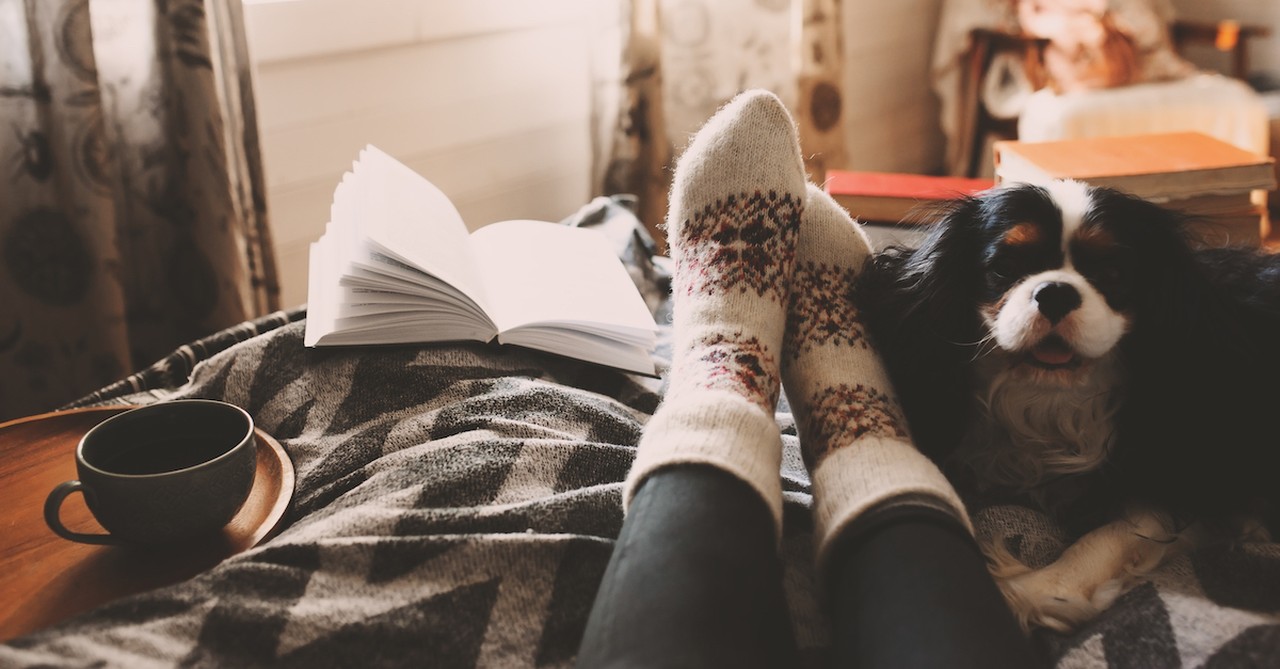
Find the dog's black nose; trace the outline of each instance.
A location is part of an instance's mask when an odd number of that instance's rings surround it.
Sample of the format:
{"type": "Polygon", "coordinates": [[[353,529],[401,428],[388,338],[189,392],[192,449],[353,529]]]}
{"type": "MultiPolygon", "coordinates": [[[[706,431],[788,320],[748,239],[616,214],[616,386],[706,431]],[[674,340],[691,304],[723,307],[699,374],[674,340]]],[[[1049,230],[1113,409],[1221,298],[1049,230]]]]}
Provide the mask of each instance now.
{"type": "Polygon", "coordinates": [[[1081,296],[1075,288],[1069,284],[1061,282],[1044,282],[1035,287],[1032,296],[1037,305],[1038,309],[1051,323],[1056,324],[1072,311],[1082,304],[1081,296]]]}

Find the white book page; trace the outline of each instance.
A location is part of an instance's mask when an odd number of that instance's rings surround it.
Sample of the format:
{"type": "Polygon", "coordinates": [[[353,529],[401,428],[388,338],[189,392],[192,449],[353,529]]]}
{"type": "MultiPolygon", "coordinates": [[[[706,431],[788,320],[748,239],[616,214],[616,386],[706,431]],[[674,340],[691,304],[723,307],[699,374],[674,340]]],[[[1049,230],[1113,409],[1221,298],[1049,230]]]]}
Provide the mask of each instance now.
{"type": "Polygon", "coordinates": [[[472,250],[487,282],[491,313],[500,333],[522,327],[548,324],[624,334],[657,332],[652,316],[631,279],[606,239],[597,231],[538,221],[516,220],[492,224],[472,233],[472,250]]]}
{"type": "Polygon", "coordinates": [[[611,336],[602,336],[569,329],[518,328],[510,337],[510,343],[569,356],[577,359],[649,375],[654,375],[656,371],[652,353],[654,341],[638,344],[624,342],[611,336]]]}
{"type": "Polygon", "coordinates": [[[355,206],[348,210],[356,220],[361,237],[371,243],[375,250],[421,269],[456,287],[484,309],[488,308],[483,281],[471,250],[468,229],[457,210],[445,194],[423,177],[375,147],[370,146],[363,150],[355,167],[356,181],[360,187],[355,206]]]}
{"type": "Polygon", "coordinates": [[[332,333],[336,319],[337,299],[334,294],[337,288],[337,276],[325,271],[325,268],[333,267],[328,240],[323,235],[319,240],[310,244],[309,253],[308,300],[307,305],[308,316],[304,336],[304,346],[314,346],[323,336],[332,333]]]}
{"type": "MultiPolygon", "coordinates": [[[[491,335],[496,334],[496,327],[480,305],[464,291],[434,275],[419,270],[392,257],[372,249],[368,249],[349,264],[340,283],[345,286],[359,286],[403,293],[406,297],[411,296],[425,297],[433,301],[456,305],[458,309],[472,315],[476,322],[488,326],[491,335]]],[[[348,293],[343,293],[344,303],[353,297],[348,293]]]]}
{"type": "Polygon", "coordinates": [[[433,184],[373,146],[365,148],[335,189],[325,233],[311,247],[308,298],[309,315],[305,345],[381,342],[384,338],[430,340],[471,338],[487,342],[497,332],[484,311],[484,290],[479,269],[469,249],[470,236],[455,207],[433,184]],[[399,293],[399,307],[380,317],[375,300],[364,300],[360,291],[399,293]],[[389,327],[381,334],[375,324],[385,320],[389,327]],[[347,302],[353,299],[365,308],[354,309],[347,302]],[[420,307],[407,309],[405,303],[420,303],[420,307]]]}
{"type": "Polygon", "coordinates": [[[350,261],[352,245],[357,234],[355,222],[352,215],[359,189],[354,173],[355,165],[352,171],[346,172],[335,189],[330,211],[330,218],[320,239],[312,243],[309,250],[308,313],[304,342],[305,346],[314,346],[324,337],[332,334],[336,326],[337,313],[340,302],[339,283],[344,268],[350,261]],[[334,224],[334,221],[348,221],[345,225],[334,224]]]}

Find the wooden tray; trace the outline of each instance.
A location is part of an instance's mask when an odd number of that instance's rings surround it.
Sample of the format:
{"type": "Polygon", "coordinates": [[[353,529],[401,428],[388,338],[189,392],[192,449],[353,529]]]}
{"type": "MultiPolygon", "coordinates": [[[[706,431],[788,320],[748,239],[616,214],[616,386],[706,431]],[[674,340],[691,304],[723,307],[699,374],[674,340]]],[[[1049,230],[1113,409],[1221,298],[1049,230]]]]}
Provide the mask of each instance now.
{"type": "MultiPolygon", "coordinates": [[[[184,581],[218,564],[222,560],[256,545],[276,531],[292,498],[295,478],[292,463],[278,441],[257,428],[257,474],[247,502],[220,535],[184,545],[160,549],[86,545],[59,538],[44,524],[43,507],[46,496],[60,482],[77,478],[74,451],[82,435],[95,425],[129,406],[87,408],[43,414],[0,423],[0,488],[4,497],[0,509],[0,641],[5,641],[70,618],[113,599],[184,581]]],[[[72,531],[102,532],[79,495],[70,495],[62,505],[61,518],[72,531]]]]}

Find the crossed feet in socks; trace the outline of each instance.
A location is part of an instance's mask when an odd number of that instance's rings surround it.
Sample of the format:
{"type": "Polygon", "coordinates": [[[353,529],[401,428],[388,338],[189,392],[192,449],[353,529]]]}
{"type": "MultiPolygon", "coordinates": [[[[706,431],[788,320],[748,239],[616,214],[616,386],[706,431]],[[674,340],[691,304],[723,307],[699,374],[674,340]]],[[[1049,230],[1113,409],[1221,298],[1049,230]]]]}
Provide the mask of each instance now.
{"type": "Polygon", "coordinates": [[[871,348],[847,291],[870,250],[864,232],[824,191],[806,181],[795,124],[780,99],[765,91],[748,91],[724,106],[700,129],[677,163],[666,224],[673,265],[673,358],[664,400],[646,427],[624,490],[624,507],[647,475],[669,465],[697,463],[722,468],[752,486],[772,511],[776,531],[781,535],[781,437],[773,414],[783,385],[799,427],[801,447],[812,479],[818,563],[821,568],[833,539],[854,521],[906,503],[942,509],[969,526],[963,505],[937,467],[914,448],[879,358],[871,348]]]}

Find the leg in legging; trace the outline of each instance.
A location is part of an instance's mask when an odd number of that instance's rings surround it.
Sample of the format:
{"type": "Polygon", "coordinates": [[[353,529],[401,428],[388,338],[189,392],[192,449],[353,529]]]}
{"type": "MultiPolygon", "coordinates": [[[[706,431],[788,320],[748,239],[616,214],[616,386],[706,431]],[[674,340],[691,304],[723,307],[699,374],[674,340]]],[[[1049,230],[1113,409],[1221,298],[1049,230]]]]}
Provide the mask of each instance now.
{"type": "Polygon", "coordinates": [[[810,184],[799,230],[782,369],[785,391],[796,418],[803,450],[813,481],[817,559],[828,601],[834,603],[834,666],[881,667],[1024,667],[1030,662],[1029,647],[1000,596],[971,537],[963,503],[937,467],[914,447],[885,371],[866,334],[857,306],[847,294],[870,251],[864,232],[830,196],[810,184]]]}
{"type": "Polygon", "coordinates": [[[769,666],[777,633],[763,628],[790,632],[779,620],[783,613],[777,555],[782,524],[781,437],[774,415],[781,385],[779,364],[794,257],[794,245],[805,194],[805,179],[794,120],[776,95],[757,91],[742,94],[725,106],[698,132],[676,165],[666,226],[673,264],[672,362],[663,401],[645,426],[622,495],[627,514],[621,537],[597,598],[581,654],[579,666],[769,666]]]}
{"type": "Polygon", "coordinates": [[[781,668],[797,666],[797,657],[782,587],[782,572],[770,511],[751,487],[729,474],[712,467],[693,465],[658,470],[636,492],[588,621],[578,660],[578,667],[616,667],[781,668]]]}
{"type": "Polygon", "coordinates": [[[1017,625],[986,568],[985,560],[968,531],[950,515],[923,509],[900,508],[877,516],[870,527],[855,525],[849,537],[837,538],[832,548],[826,580],[829,584],[833,638],[831,666],[864,668],[945,667],[952,669],[1017,669],[1044,666],[1017,625]]]}

